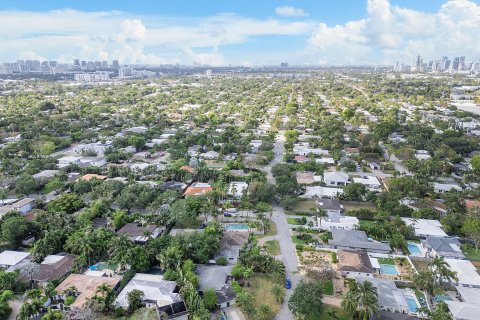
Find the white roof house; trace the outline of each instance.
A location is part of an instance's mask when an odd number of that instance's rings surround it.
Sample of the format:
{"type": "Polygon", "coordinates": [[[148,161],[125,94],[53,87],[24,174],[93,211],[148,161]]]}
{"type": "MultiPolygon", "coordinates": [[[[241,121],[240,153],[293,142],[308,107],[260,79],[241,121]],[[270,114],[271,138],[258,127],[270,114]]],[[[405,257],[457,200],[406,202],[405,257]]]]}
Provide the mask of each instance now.
{"type": "Polygon", "coordinates": [[[349,183],[349,178],[348,174],[345,173],[340,171],[335,171],[333,172],[325,172],[323,175],[323,179],[327,186],[331,187],[332,186],[337,187],[341,186],[340,187],[344,186],[349,183]]]}
{"type": "Polygon", "coordinates": [[[315,159],[315,162],[318,163],[323,164],[334,165],[335,163],[334,159],[330,157],[325,157],[321,158],[315,159]]]}
{"type": "Polygon", "coordinates": [[[305,155],[305,156],[310,154],[319,155],[327,155],[329,154],[328,150],[326,150],[319,148],[314,148],[310,147],[309,143],[299,143],[294,145],[293,149],[293,153],[296,155],[305,155]]]}
{"type": "Polygon", "coordinates": [[[373,191],[374,190],[378,190],[381,188],[381,184],[379,180],[376,177],[372,176],[364,176],[360,177],[354,177],[352,182],[362,184],[368,189],[373,191]]]}
{"type": "Polygon", "coordinates": [[[141,298],[147,305],[147,307],[159,307],[169,305],[175,302],[182,301],[182,297],[177,293],[175,293],[177,286],[176,282],[164,280],[162,275],[137,273],[124,288],[117,297],[115,304],[120,307],[124,308],[128,308],[128,293],[135,289],[142,291],[145,295],[141,298]]]}
{"type": "Polygon", "coordinates": [[[349,216],[344,216],[340,214],[336,213],[328,213],[328,217],[322,218],[323,219],[317,218],[317,224],[321,230],[326,230],[330,231],[334,229],[340,229],[351,230],[355,229],[359,225],[359,221],[357,217],[349,216]]]}
{"type": "Polygon", "coordinates": [[[479,318],[480,310],[480,289],[456,286],[456,290],[460,295],[463,301],[445,301],[452,316],[456,320],[476,320],[479,318]]]}
{"type": "Polygon", "coordinates": [[[450,270],[456,272],[458,280],[455,284],[459,286],[478,288],[480,288],[480,276],[477,271],[475,267],[471,262],[467,260],[451,259],[445,259],[445,262],[447,262],[450,270]]]}
{"type": "Polygon", "coordinates": [[[458,184],[454,183],[439,183],[435,182],[433,185],[434,191],[437,193],[442,193],[447,192],[451,190],[462,191],[462,189],[458,184]]]}
{"type": "Polygon", "coordinates": [[[419,160],[426,160],[431,158],[431,157],[430,153],[426,150],[416,150],[415,154],[415,158],[419,160]]]}
{"type": "Polygon", "coordinates": [[[343,189],[339,188],[326,187],[318,186],[307,186],[304,194],[299,197],[302,198],[310,199],[315,198],[333,198],[337,197],[342,194],[343,194],[343,189]]]}
{"type": "Polygon", "coordinates": [[[79,164],[82,158],[81,157],[73,156],[65,156],[58,159],[58,167],[62,168],[71,164],[79,164]]]}
{"type": "Polygon", "coordinates": [[[26,252],[14,251],[4,250],[0,255],[0,267],[4,268],[5,269],[14,269],[10,271],[14,271],[15,267],[21,265],[24,261],[29,261],[30,253],[26,252]]]}
{"type": "Polygon", "coordinates": [[[240,198],[248,188],[248,184],[247,182],[239,181],[232,181],[229,186],[228,191],[228,195],[235,196],[233,197],[240,198]]]}
{"type": "Polygon", "coordinates": [[[445,237],[449,236],[444,232],[442,228],[442,224],[437,220],[422,219],[406,218],[400,218],[405,222],[407,226],[413,226],[416,235],[420,237],[432,236],[445,237]]]}

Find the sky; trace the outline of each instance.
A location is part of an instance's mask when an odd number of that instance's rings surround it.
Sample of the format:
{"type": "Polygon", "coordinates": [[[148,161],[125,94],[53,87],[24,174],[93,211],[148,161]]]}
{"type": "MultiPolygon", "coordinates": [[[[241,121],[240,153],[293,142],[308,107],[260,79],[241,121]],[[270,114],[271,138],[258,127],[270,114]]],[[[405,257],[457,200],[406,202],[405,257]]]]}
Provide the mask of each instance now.
{"type": "Polygon", "coordinates": [[[84,60],[117,60],[125,64],[162,64],[243,65],[277,65],[283,61],[293,65],[346,65],[391,64],[398,60],[409,64],[418,53],[425,59],[439,59],[443,56],[466,56],[467,60],[480,60],[480,2],[475,0],[237,0],[85,0],[81,1],[55,0],[44,1],[32,0],[1,0],[0,5],[0,61],[15,61],[19,59],[57,60],[70,63],[75,57],[84,60]]]}

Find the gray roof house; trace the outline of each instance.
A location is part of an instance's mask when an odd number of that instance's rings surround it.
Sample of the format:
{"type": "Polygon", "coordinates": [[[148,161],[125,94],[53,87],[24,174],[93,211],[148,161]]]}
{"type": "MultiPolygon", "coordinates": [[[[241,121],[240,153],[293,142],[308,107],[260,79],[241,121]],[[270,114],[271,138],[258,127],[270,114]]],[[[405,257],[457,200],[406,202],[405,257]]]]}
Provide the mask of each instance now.
{"type": "Polygon", "coordinates": [[[437,256],[441,256],[445,258],[458,259],[466,259],[461,249],[461,243],[455,238],[448,237],[448,238],[443,237],[427,236],[422,242],[422,246],[425,248],[429,255],[433,257],[437,256]]]}
{"type": "Polygon", "coordinates": [[[335,229],[331,230],[333,239],[329,241],[329,245],[335,249],[351,249],[364,250],[372,252],[385,253],[390,253],[392,250],[388,244],[372,240],[368,238],[365,232],[357,230],[335,229]]]}
{"type": "Polygon", "coordinates": [[[321,198],[317,200],[317,208],[326,210],[329,213],[336,213],[340,214],[343,210],[343,206],[341,205],[339,200],[337,199],[336,199],[321,198]]]}

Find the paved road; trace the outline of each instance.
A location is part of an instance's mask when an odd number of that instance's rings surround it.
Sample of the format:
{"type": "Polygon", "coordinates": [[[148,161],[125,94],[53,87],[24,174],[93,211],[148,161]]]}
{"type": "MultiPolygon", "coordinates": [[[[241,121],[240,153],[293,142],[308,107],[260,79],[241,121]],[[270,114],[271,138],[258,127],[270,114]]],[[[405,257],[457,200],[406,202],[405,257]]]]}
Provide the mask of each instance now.
{"type": "MultiPolygon", "coordinates": [[[[276,226],[277,232],[277,236],[276,238],[279,242],[281,253],[281,257],[286,269],[286,274],[292,281],[292,288],[287,291],[285,301],[276,317],[277,320],[292,320],[294,319],[292,314],[288,308],[288,300],[299,281],[300,277],[298,273],[298,262],[295,247],[291,239],[291,235],[283,208],[278,205],[273,205],[273,212],[272,219],[276,226]]],[[[271,173],[271,167],[276,164],[282,162],[283,158],[285,137],[284,139],[284,131],[280,131],[277,137],[274,147],[274,152],[275,156],[270,165],[264,168],[267,175],[268,182],[274,184],[275,180],[271,173]]]]}
{"type": "Polygon", "coordinates": [[[391,154],[389,154],[388,149],[387,151],[386,147],[381,144],[380,145],[384,151],[384,156],[385,160],[393,162],[395,170],[399,172],[403,175],[411,176],[412,174],[393,153],[391,154]]]}

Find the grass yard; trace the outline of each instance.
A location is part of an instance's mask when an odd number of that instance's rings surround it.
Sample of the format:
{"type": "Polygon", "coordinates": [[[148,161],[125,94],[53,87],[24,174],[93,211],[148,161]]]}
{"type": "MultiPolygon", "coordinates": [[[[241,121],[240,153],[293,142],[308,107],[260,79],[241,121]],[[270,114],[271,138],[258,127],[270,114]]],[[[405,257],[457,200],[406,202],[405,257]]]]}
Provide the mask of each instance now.
{"type": "Polygon", "coordinates": [[[377,259],[379,263],[380,264],[391,265],[395,265],[395,263],[394,259],[390,258],[377,258],[377,259]]]}
{"type": "Polygon", "coordinates": [[[288,224],[295,225],[301,225],[303,224],[299,224],[296,218],[287,218],[287,220],[288,224]]]}
{"type": "Polygon", "coordinates": [[[272,236],[277,234],[276,226],[274,222],[271,219],[270,222],[270,229],[263,235],[266,236],[272,236]]]}
{"type": "MultiPolygon", "coordinates": [[[[251,293],[254,299],[254,305],[256,309],[260,304],[265,304],[269,305],[273,313],[273,314],[277,314],[280,309],[281,305],[276,302],[274,297],[271,292],[271,289],[275,283],[270,276],[263,274],[255,274],[249,281],[250,285],[249,287],[245,286],[244,289],[247,292],[251,293]]],[[[255,315],[254,318],[249,318],[245,315],[246,319],[255,320],[255,315]]]]}
{"type": "Polygon", "coordinates": [[[462,250],[467,259],[476,261],[480,261],[480,250],[479,248],[478,253],[473,246],[472,248],[469,248],[462,250]]]}
{"type": "Polygon", "coordinates": [[[300,239],[295,236],[293,236],[291,237],[294,244],[297,245],[309,245],[306,242],[301,239],[300,239]]]}
{"type": "Polygon", "coordinates": [[[313,208],[316,208],[316,202],[311,200],[299,200],[293,207],[291,210],[285,210],[286,215],[287,214],[294,214],[298,215],[302,212],[306,215],[311,215],[309,214],[305,214],[313,208]]]}
{"type": "Polygon", "coordinates": [[[352,320],[352,316],[349,314],[344,310],[340,308],[337,308],[332,306],[324,305],[324,308],[322,314],[321,319],[333,319],[329,315],[329,311],[334,311],[336,316],[335,320],[336,319],[341,320],[352,320]]]}
{"type": "Polygon", "coordinates": [[[268,253],[275,256],[280,254],[280,249],[279,242],[276,240],[269,240],[264,243],[264,247],[268,253]]]}
{"type": "Polygon", "coordinates": [[[347,201],[340,201],[344,208],[344,211],[347,212],[354,210],[364,209],[368,209],[376,211],[377,210],[375,205],[373,203],[367,202],[362,203],[347,201]]]}
{"type": "Polygon", "coordinates": [[[334,288],[332,280],[328,280],[323,283],[324,294],[329,296],[333,296],[334,292],[334,288]]]}

